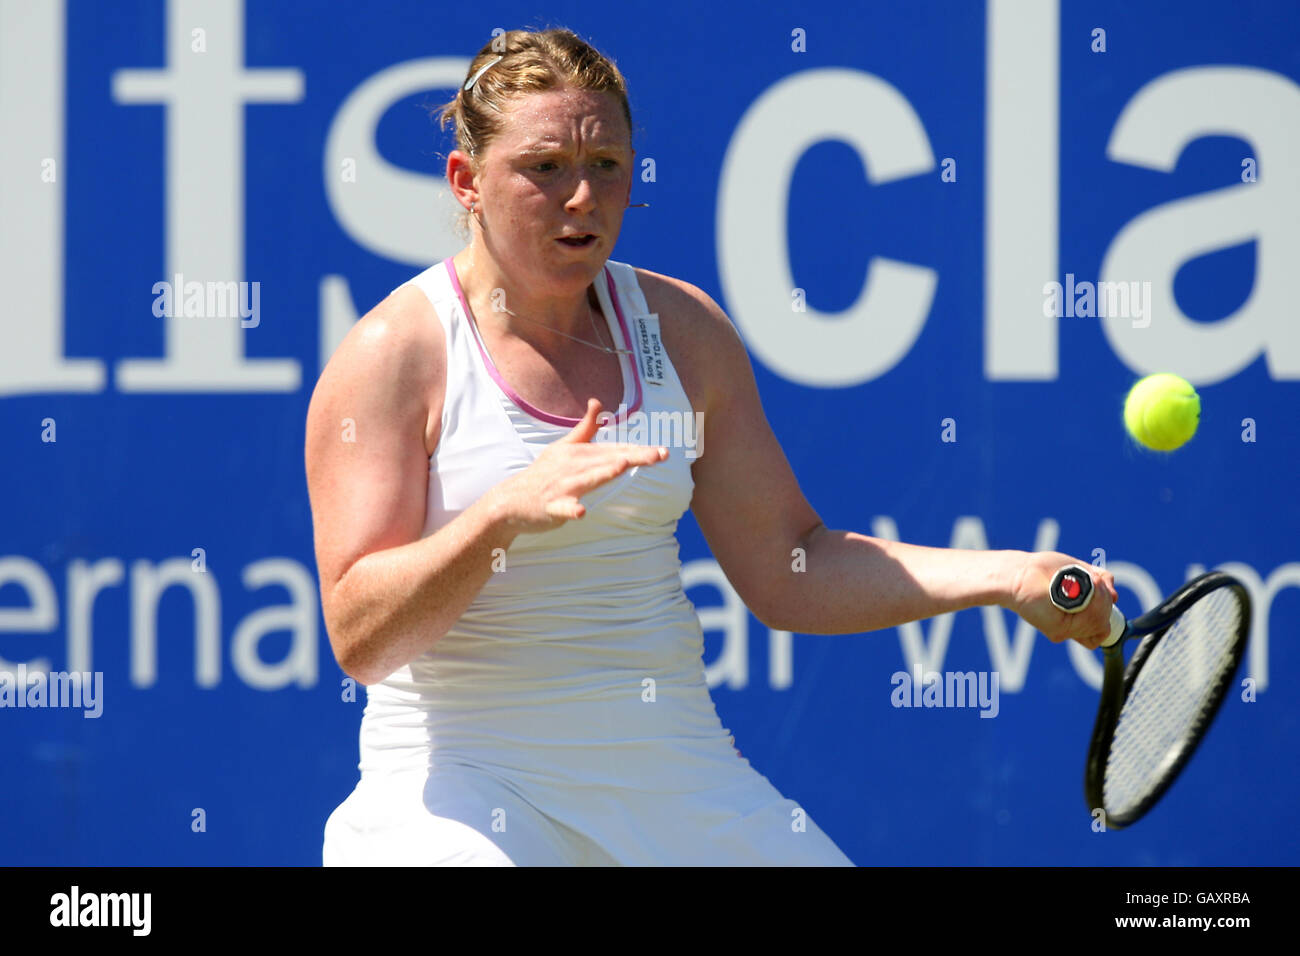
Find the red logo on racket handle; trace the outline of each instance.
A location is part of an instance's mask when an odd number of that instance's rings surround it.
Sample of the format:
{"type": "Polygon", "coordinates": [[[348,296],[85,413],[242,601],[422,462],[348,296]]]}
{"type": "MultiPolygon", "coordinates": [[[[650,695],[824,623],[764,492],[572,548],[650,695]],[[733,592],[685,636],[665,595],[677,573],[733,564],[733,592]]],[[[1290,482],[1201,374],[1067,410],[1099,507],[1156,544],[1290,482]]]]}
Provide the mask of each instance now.
{"type": "Polygon", "coordinates": [[[1052,602],[1058,609],[1070,613],[1077,613],[1088,606],[1094,590],[1091,577],[1088,570],[1077,565],[1070,565],[1058,570],[1053,576],[1049,590],[1049,596],[1052,602]]]}

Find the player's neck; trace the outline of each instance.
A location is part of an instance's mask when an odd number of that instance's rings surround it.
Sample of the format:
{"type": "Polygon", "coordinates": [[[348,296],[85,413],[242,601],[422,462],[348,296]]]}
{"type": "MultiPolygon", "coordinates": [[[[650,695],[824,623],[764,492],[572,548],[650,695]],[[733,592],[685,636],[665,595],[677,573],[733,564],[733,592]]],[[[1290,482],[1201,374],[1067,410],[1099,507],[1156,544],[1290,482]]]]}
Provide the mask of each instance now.
{"type": "Polygon", "coordinates": [[[462,291],[481,332],[492,337],[505,333],[524,340],[548,354],[582,347],[574,338],[605,346],[607,337],[603,331],[598,339],[593,323],[599,328],[604,325],[593,285],[578,289],[539,294],[503,273],[482,256],[477,261],[467,249],[452,259],[462,291]]]}

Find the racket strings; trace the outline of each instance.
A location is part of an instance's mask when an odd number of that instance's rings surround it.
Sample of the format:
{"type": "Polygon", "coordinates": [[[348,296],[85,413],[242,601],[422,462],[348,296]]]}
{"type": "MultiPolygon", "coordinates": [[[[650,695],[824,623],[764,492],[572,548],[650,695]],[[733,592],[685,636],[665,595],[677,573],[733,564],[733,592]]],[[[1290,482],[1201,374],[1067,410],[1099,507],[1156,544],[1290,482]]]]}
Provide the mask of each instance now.
{"type": "Polygon", "coordinates": [[[1135,680],[1119,716],[1106,767],[1103,794],[1106,812],[1119,816],[1138,806],[1160,785],[1218,700],[1217,689],[1235,663],[1234,647],[1243,619],[1243,606],[1236,592],[1223,586],[1206,594],[1178,618],[1158,641],[1135,680]]]}

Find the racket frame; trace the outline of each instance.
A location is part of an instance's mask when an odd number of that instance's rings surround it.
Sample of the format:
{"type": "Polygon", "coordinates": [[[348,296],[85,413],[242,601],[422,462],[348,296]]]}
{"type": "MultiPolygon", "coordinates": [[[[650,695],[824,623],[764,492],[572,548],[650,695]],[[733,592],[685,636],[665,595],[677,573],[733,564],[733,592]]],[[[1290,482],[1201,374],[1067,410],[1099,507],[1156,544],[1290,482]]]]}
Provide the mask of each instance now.
{"type": "Polygon", "coordinates": [[[1103,809],[1107,829],[1120,830],[1135,823],[1160,800],[1190,760],[1216,717],[1243,659],[1250,631],[1252,610],[1248,592],[1240,581],[1226,573],[1213,571],[1194,578],[1152,610],[1128,623],[1119,639],[1104,649],[1104,673],[1100,704],[1090,743],[1085,772],[1085,796],[1090,810],[1103,809]],[[1225,587],[1233,589],[1239,597],[1242,618],[1230,649],[1232,661],[1211,689],[1211,702],[1193,729],[1171,753],[1159,782],[1138,804],[1125,813],[1113,815],[1105,806],[1103,796],[1106,769],[1114,736],[1123,706],[1148,659],[1175,621],[1197,601],[1214,591],[1225,587]],[[1122,648],[1128,639],[1143,639],[1125,668],[1122,648]]]}

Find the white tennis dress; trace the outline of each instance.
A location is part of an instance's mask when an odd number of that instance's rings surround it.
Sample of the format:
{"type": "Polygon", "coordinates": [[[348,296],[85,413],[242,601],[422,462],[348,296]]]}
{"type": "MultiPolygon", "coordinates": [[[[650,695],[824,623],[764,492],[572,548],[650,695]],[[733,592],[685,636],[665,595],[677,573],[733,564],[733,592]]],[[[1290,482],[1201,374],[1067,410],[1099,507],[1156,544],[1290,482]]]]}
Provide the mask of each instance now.
{"type": "MultiPolygon", "coordinates": [[[[676,524],[692,499],[691,460],[705,446],[686,447],[689,432],[649,434],[650,423],[693,422],[693,411],[658,336],[633,268],[611,260],[594,285],[613,339],[636,356],[621,356],[625,408],[595,440],[637,440],[637,423],[648,433],[642,443],[669,446],[668,461],[631,469],[583,498],[587,516],[545,533],[518,535],[466,612],[432,649],[368,690],[360,734],[360,782],[325,824],[324,865],[853,865],[807,815],[737,753],[716,712],[704,678],[702,627],[681,583],[676,524]]],[[[499,482],[529,465],[543,449],[578,422],[531,407],[496,373],[448,258],[412,279],[434,305],[446,337],[447,377],[440,441],[431,465],[424,536],[433,534],[499,482]]]]}

